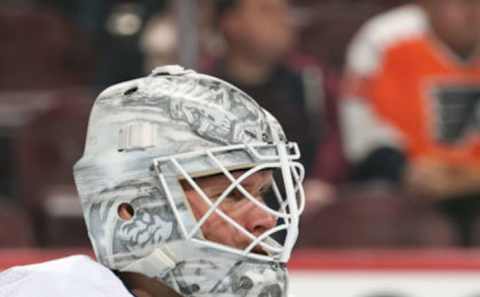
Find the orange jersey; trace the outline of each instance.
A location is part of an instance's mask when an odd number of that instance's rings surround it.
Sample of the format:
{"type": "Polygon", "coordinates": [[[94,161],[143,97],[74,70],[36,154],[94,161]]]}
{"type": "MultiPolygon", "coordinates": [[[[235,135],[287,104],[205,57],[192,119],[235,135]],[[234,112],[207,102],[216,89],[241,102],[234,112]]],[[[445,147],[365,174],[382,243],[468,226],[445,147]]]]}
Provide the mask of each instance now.
{"type": "Polygon", "coordinates": [[[370,22],[354,43],[350,50],[358,50],[361,54],[351,53],[347,64],[346,103],[350,100],[360,100],[362,105],[367,105],[377,125],[388,126],[390,133],[398,140],[395,145],[401,145],[403,150],[413,159],[420,157],[438,158],[450,162],[480,165],[480,61],[462,62],[430,33],[427,20],[418,7],[410,5],[395,10],[370,22]],[[379,32],[368,40],[369,34],[375,34],[379,32]],[[353,59],[367,59],[361,62],[353,59]]]}

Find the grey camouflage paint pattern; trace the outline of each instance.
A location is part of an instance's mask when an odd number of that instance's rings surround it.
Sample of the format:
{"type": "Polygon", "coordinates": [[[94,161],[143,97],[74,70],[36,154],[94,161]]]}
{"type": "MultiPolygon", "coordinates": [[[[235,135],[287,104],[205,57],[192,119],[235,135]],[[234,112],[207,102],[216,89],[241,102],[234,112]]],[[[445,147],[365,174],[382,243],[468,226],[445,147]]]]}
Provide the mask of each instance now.
{"type": "MultiPolygon", "coordinates": [[[[178,288],[184,296],[237,296],[280,297],[286,294],[286,270],[278,264],[252,260],[185,242],[179,229],[178,223],[166,198],[165,191],[152,167],[152,159],[159,157],[233,144],[272,141],[271,128],[267,122],[275,120],[252,99],[236,88],[211,77],[171,67],[166,75],[161,70],[148,77],[116,85],[100,94],[93,108],[90,120],[85,153],[74,168],[75,178],[81,200],[89,235],[99,262],[113,269],[120,270],[148,255],[157,247],[167,247],[175,252],[175,268],[157,271],[156,277],[173,288],[178,288]],[[147,148],[135,147],[131,150],[119,147],[121,130],[133,123],[146,123],[153,128],[152,146],[147,148]],[[133,220],[125,221],[118,217],[117,208],[122,203],[130,203],[136,212],[133,220]],[[262,281],[250,279],[248,273],[267,277],[262,281]]],[[[185,202],[184,194],[176,178],[167,176],[179,215],[188,231],[197,223],[185,202]]],[[[244,164],[249,156],[244,153],[227,157],[223,160],[232,164],[244,164]]],[[[274,129],[285,139],[277,122],[274,129]]]]}

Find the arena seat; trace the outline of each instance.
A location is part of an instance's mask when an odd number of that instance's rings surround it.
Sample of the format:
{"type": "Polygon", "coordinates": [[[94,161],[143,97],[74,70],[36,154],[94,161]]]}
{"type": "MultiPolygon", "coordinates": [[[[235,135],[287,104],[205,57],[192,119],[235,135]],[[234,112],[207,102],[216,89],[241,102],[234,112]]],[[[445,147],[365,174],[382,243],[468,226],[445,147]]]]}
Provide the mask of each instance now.
{"type": "Polygon", "coordinates": [[[0,197],[0,248],[32,247],[34,244],[33,232],[30,219],[27,213],[21,208],[15,205],[11,202],[13,199],[1,196],[0,197]]]}
{"type": "Polygon", "coordinates": [[[53,11],[43,9],[1,7],[0,12],[0,53],[0,90],[9,90],[45,89],[79,85],[87,83],[92,72],[94,63],[92,52],[86,37],[60,16],[53,11]]]}
{"type": "Polygon", "coordinates": [[[80,205],[74,186],[72,168],[83,152],[89,112],[95,96],[86,90],[63,90],[50,93],[52,104],[50,108],[30,120],[21,130],[16,140],[20,193],[20,197],[29,212],[33,217],[35,224],[35,232],[38,242],[42,245],[66,245],[86,243],[87,241],[80,205]],[[73,233],[72,241],[68,241],[69,237],[59,236],[63,233],[73,233]],[[70,208],[70,212],[64,212],[70,208]],[[79,241],[75,238],[83,238],[79,241]],[[64,206],[70,202],[69,206],[64,206]]]}
{"type": "Polygon", "coordinates": [[[341,191],[336,202],[328,206],[315,209],[308,209],[301,221],[301,225],[299,246],[303,247],[368,248],[391,248],[442,247],[454,245],[457,240],[454,231],[446,219],[427,204],[419,203],[417,199],[409,198],[406,194],[397,193],[387,188],[367,188],[355,187],[348,190],[341,191]]]}

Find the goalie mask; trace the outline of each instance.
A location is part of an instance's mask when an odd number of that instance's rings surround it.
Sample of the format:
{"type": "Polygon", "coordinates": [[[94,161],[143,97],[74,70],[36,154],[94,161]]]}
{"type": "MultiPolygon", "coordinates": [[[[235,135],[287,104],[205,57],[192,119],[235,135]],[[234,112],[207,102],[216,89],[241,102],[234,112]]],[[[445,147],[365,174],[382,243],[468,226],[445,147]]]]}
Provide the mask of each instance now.
{"type": "Polygon", "coordinates": [[[98,261],[113,270],[135,272],[154,278],[177,291],[181,296],[247,296],[278,297],[287,296],[287,278],[285,266],[297,237],[299,218],[304,206],[304,193],[301,185],[304,175],[303,167],[298,161],[300,155],[296,144],[288,143],[278,122],[247,95],[235,87],[219,79],[174,66],[156,68],[150,76],[112,86],[99,95],[91,113],[84,155],[75,166],[74,173],[90,238],[98,261]],[[122,216],[121,212],[127,210],[129,217],[122,216]]]}

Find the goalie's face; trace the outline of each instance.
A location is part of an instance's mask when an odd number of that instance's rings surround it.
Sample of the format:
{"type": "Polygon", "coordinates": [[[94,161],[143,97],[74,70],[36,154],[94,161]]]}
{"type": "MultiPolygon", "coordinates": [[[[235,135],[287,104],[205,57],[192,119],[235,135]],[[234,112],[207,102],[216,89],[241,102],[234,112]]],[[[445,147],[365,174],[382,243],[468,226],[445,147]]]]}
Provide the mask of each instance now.
{"type": "Polygon", "coordinates": [[[293,143],[286,145],[281,144],[275,145],[262,143],[253,145],[233,145],[192,153],[187,153],[153,159],[154,167],[168,202],[175,216],[179,229],[184,240],[191,241],[195,245],[237,256],[254,258],[261,260],[287,262],[298,235],[299,216],[304,208],[304,193],[301,185],[304,175],[303,165],[295,161],[299,158],[298,147],[293,143]],[[242,170],[232,168],[249,168],[242,170]],[[188,205],[187,209],[184,202],[188,205]]]}
{"type": "MultiPolygon", "coordinates": [[[[226,197],[219,206],[219,209],[248,231],[254,235],[259,236],[274,227],[277,222],[276,218],[245,197],[239,190],[234,190],[226,197]]],[[[203,235],[207,240],[244,250],[252,241],[231,224],[214,212],[203,224],[201,228],[203,235]]],[[[241,184],[246,191],[247,191],[261,203],[264,204],[265,195],[272,189],[272,172],[267,170],[258,172],[243,180],[241,184]]],[[[218,175],[195,179],[197,184],[211,200],[214,203],[231,184],[230,180],[222,174],[218,175]]],[[[206,214],[210,207],[201,198],[198,193],[187,182],[183,182],[182,186],[189,202],[193,213],[196,219],[199,220],[206,214]]],[[[236,178],[242,175],[246,171],[236,171],[231,174],[236,178]]],[[[258,253],[264,253],[263,249],[257,245],[252,251],[258,253]]]]}

